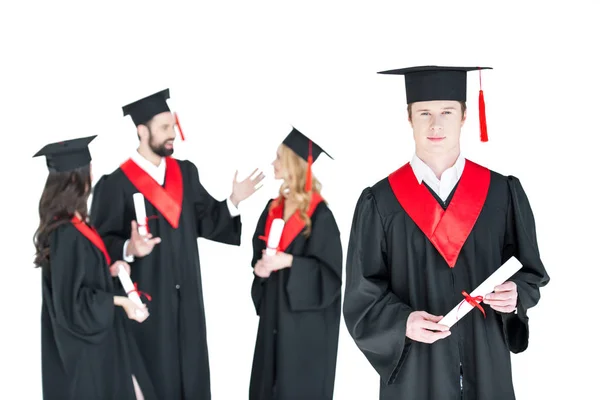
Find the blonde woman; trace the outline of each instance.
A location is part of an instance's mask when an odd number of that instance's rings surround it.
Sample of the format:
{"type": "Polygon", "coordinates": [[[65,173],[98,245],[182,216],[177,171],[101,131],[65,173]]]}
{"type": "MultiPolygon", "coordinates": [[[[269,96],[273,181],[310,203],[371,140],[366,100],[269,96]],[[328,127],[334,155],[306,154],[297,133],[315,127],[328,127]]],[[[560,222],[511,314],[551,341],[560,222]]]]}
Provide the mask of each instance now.
{"type": "Polygon", "coordinates": [[[273,163],[275,178],[283,181],[278,198],[269,201],[259,220],[253,239],[253,265],[255,277],[251,292],[257,314],[260,318],[250,384],[250,400],[332,399],[334,386],[341,307],[342,250],[339,231],[334,216],[320,193],[321,184],[311,173],[312,162],[322,153],[329,155],[307,137],[294,128],[278,148],[276,159],[273,163]],[[272,220],[281,217],[285,224],[276,256],[264,254],[272,220]]]}

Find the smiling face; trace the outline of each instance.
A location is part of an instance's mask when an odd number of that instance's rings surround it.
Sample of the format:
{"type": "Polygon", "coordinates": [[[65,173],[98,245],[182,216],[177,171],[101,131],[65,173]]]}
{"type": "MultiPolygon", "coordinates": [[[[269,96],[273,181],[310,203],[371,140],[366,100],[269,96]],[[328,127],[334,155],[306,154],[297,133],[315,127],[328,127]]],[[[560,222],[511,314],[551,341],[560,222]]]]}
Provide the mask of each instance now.
{"type": "Polygon", "coordinates": [[[157,155],[161,157],[167,157],[172,155],[174,151],[175,129],[175,119],[171,112],[163,112],[153,117],[151,121],[147,125],[147,142],[150,149],[157,155]]]}
{"type": "Polygon", "coordinates": [[[409,121],[413,129],[413,135],[417,151],[429,153],[446,153],[451,151],[459,146],[461,129],[464,123],[466,116],[464,109],[464,105],[457,101],[427,101],[425,102],[416,102],[409,105],[409,121]]]}

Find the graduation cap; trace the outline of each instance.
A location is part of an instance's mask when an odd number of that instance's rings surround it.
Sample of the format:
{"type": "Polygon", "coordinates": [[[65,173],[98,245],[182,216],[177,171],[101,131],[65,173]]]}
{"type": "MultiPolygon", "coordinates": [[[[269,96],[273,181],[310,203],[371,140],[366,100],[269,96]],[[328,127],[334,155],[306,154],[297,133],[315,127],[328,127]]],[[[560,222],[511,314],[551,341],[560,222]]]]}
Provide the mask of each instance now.
{"type": "Polygon", "coordinates": [[[89,151],[88,145],[97,135],[87,137],[79,138],[48,144],[36,153],[33,157],[46,156],[46,161],[49,171],[54,172],[64,172],[88,165],[91,160],[91,155],[89,151]]]}
{"type": "Polygon", "coordinates": [[[418,66],[416,67],[405,68],[378,72],[381,74],[404,75],[405,77],[407,104],[423,101],[450,100],[465,102],[467,98],[466,92],[467,84],[467,72],[477,70],[479,70],[480,80],[479,103],[479,115],[480,123],[481,141],[486,142],[488,141],[485,111],[485,104],[483,92],[481,86],[481,69],[492,69],[489,67],[459,67],[437,66],[418,66]]]}
{"type": "MultiPolygon", "coordinates": [[[[131,116],[135,126],[146,123],[158,114],[171,111],[166,100],[170,99],[170,90],[168,88],[121,107],[123,111],[123,116],[131,116]]],[[[175,121],[183,140],[185,140],[179,121],[179,119],[176,113],[174,113],[175,121]]]]}
{"type": "Polygon", "coordinates": [[[305,191],[309,192],[312,188],[312,164],[318,158],[321,153],[323,153],[333,160],[333,157],[330,155],[318,145],[294,127],[293,126],[292,130],[282,142],[284,144],[297,154],[301,158],[308,162],[306,185],[305,186],[305,191]]]}

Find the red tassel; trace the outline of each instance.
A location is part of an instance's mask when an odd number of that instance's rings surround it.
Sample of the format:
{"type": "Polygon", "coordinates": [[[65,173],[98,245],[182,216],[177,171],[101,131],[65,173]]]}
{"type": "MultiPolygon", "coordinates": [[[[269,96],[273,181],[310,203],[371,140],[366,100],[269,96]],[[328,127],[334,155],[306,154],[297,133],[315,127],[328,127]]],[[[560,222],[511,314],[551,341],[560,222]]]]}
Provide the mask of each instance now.
{"type": "Polygon", "coordinates": [[[484,95],[482,90],[480,90],[479,93],[479,109],[480,131],[480,137],[482,142],[488,142],[487,126],[485,110],[485,104],[484,95]]]}
{"type": "Polygon", "coordinates": [[[181,127],[177,113],[174,113],[175,123],[178,129],[181,136],[182,141],[184,141],[185,140],[183,132],[181,128],[181,127]]]}
{"type": "Polygon", "coordinates": [[[307,174],[305,186],[305,191],[307,192],[311,192],[312,188],[312,166],[313,162],[312,149],[312,141],[309,141],[309,152],[308,159],[307,174]]]}
{"type": "Polygon", "coordinates": [[[487,142],[488,140],[487,125],[485,108],[485,104],[484,95],[481,84],[481,70],[479,70],[480,78],[479,104],[479,110],[480,132],[480,138],[482,142],[487,142]]]}

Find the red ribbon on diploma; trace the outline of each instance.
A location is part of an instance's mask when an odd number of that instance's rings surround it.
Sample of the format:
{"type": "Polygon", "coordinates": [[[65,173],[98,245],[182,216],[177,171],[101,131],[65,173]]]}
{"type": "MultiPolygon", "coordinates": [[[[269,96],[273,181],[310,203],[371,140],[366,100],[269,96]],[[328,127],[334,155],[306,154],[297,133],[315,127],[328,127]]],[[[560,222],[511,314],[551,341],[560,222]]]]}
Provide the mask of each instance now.
{"type": "Polygon", "coordinates": [[[159,217],[155,215],[154,216],[146,217],[145,222],[144,224],[138,226],[141,227],[145,227],[147,232],[150,233],[149,224],[149,219],[156,219],[159,217]]]}
{"type": "Polygon", "coordinates": [[[127,291],[127,295],[134,292],[138,294],[138,296],[145,296],[149,302],[150,300],[151,302],[151,296],[148,294],[142,291],[138,290],[137,282],[135,283],[134,284],[134,289],[128,292],[127,291]]]}
{"type": "MultiPolygon", "coordinates": [[[[478,296],[474,297],[470,296],[467,292],[463,290],[462,294],[465,298],[460,304],[457,311],[459,310],[462,305],[465,301],[474,307],[478,308],[483,314],[485,319],[486,315],[485,311],[483,308],[479,303],[483,301],[483,296],[478,296]]],[[[457,321],[458,319],[458,312],[457,314],[457,321]]]]}

